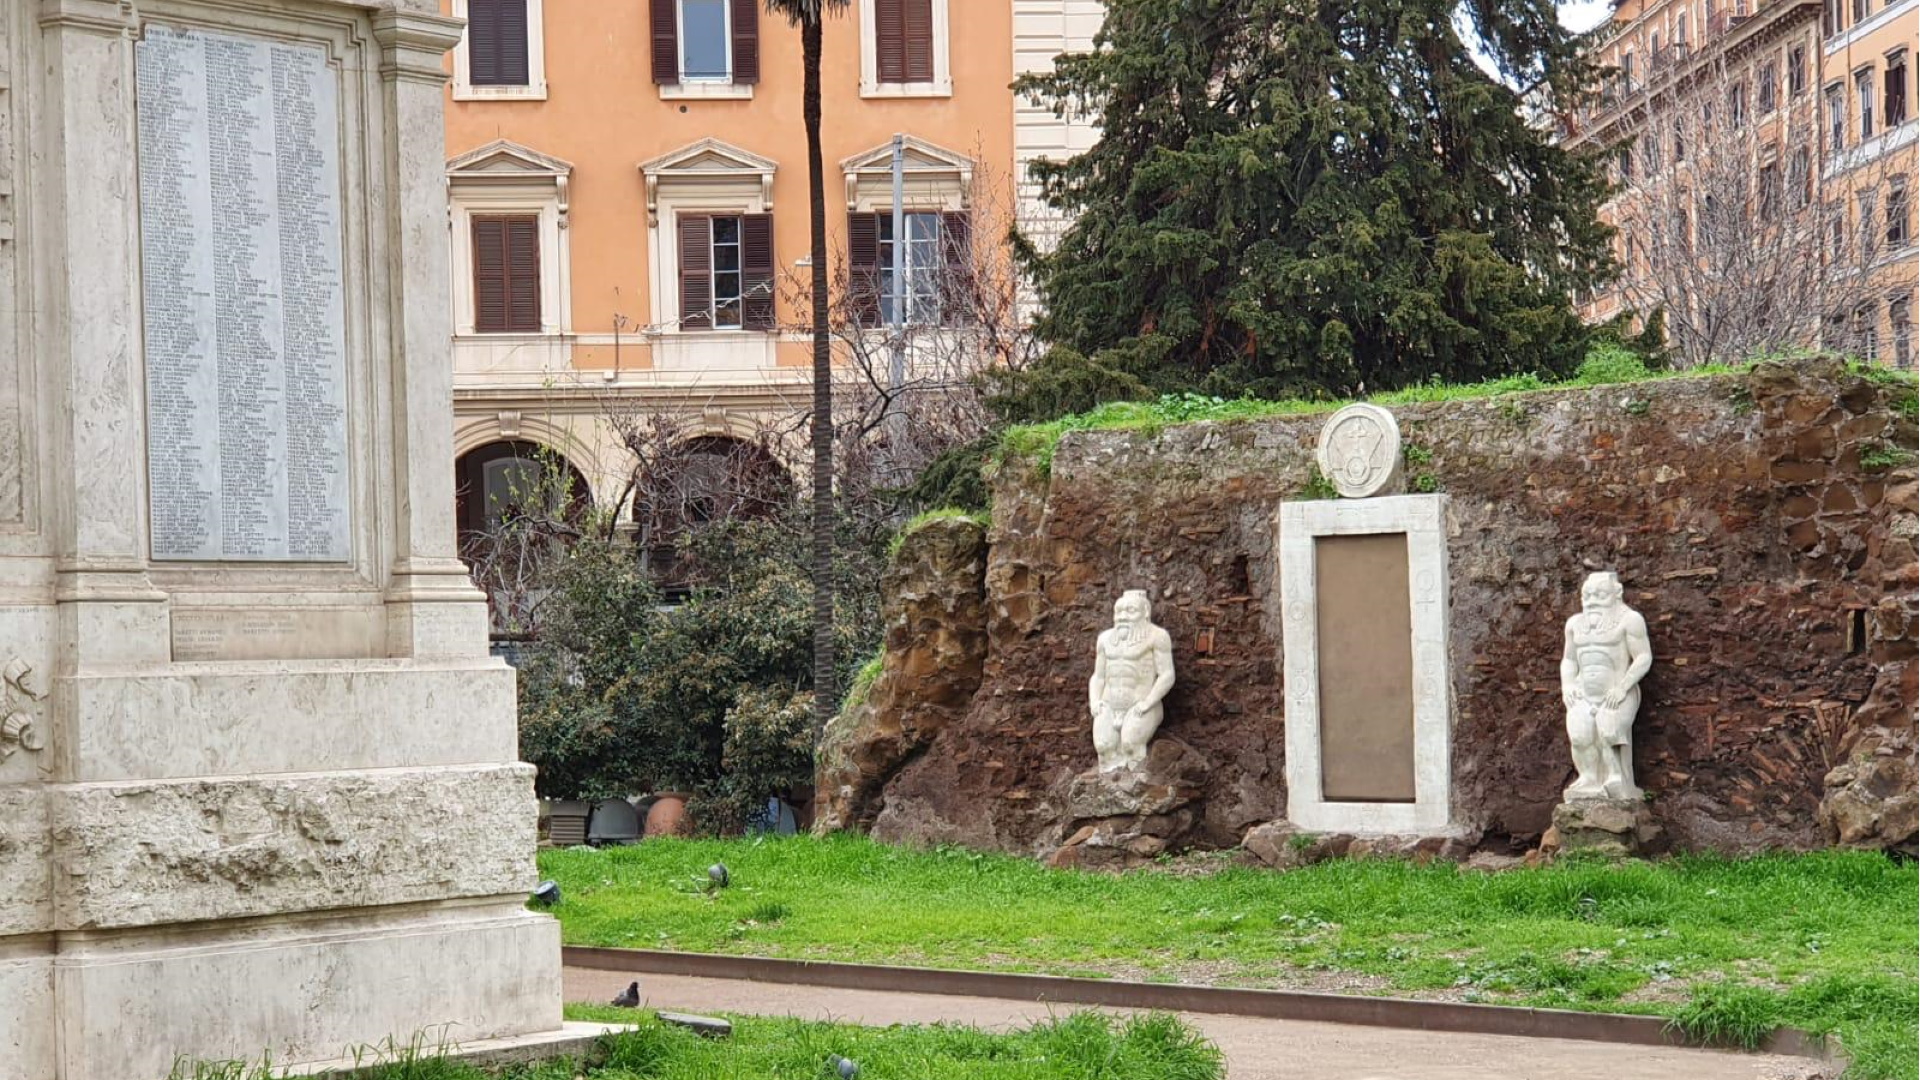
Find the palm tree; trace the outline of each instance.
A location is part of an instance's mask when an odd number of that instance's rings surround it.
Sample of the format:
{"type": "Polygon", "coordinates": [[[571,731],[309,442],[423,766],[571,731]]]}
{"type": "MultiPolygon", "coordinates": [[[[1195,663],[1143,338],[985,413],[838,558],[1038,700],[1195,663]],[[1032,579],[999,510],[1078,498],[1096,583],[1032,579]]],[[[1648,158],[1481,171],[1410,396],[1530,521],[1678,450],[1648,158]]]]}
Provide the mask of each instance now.
{"type": "Polygon", "coordinates": [[[828,10],[844,10],[849,0],[766,0],[770,14],[783,15],[801,32],[804,71],[803,112],[808,151],[813,368],[813,392],[811,417],[813,565],[814,599],[813,642],[814,706],[816,728],[824,730],[837,707],[833,617],[834,599],[832,556],[834,544],[832,377],[828,315],[828,267],[826,237],[826,205],[821,147],[821,66],[823,19],[828,10]]]}

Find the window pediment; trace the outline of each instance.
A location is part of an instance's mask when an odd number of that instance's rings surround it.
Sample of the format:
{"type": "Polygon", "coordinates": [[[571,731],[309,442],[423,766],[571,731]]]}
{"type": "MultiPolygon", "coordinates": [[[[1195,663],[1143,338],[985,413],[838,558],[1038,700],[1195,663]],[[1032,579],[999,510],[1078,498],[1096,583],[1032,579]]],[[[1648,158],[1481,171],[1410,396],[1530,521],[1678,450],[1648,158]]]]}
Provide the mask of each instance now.
{"type": "Polygon", "coordinates": [[[573,167],[569,162],[508,140],[500,139],[454,157],[447,162],[447,173],[450,179],[477,179],[499,177],[526,179],[545,177],[562,180],[569,176],[573,167]]]}
{"type": "Polygon", "coordinates": [[[446,167],[449,188],[471,190],[487,187],[499,188],[510,185],[551,186],[560,222],[564,228],[569,208],[569,178],[573,167],[570,162],[502,138],[449,159],[446,167]]]}
{"type": "Polygon", "coordinates": [[[642,163],[639,167],[646,185],[646,203],[650,224],[657,225],[660,184],[691,183],[756,186],[760,189],[760,212],[771,212],[773,207],[772,188],[777,162],[713,138],[707,138],[642,163]]]}
{"type": "MultiPolygon", "coordinates": [[[[971,158],[912,136],[903,138],[903,171],[909,198],[933,192],[943,202],[955,202],[961,208],[969,207],[975,164],[971,158]]],[[[845,179],[848,210],[855,211],[875,205],[885,205],[891,201],[892,145],[891,141],[844,159],[840,163],[845,179]]]]}

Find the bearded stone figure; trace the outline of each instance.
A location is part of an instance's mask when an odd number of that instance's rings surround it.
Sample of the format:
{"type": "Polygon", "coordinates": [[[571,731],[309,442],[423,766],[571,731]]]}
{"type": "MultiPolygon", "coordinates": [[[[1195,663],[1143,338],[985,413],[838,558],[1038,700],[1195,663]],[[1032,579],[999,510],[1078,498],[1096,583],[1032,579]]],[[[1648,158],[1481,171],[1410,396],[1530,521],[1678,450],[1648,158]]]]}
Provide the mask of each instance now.
{"type": "Polygon", "coordinates": [[[1098,634],[1095,667],[1089,686],[1095,748],[1101,772],[1138,765],[1146,759],[1147,746],[1165,716],[1162,702],[1175,680],[1171,640],[1166,631],[1150,622],[1150,605],[1144,590],[1128,590],[1114,604],[1114,626],[1098,634]]]}
{"type": "Polygon", "coordinates": [[[1567,801],[1599,799],[1640,800],[1642,791],[1634,783],[1632,756],[1632,727],[1641,699],[1639,684],[1652,665],[1652,654],[1644,617],[1623,602],[1623,587],[1613,572],[1590,573],[1582,587],[1582,611],[1566,621],[1561,679],[1567,726],[1577,777],[1564,793],[1567,801]]]}

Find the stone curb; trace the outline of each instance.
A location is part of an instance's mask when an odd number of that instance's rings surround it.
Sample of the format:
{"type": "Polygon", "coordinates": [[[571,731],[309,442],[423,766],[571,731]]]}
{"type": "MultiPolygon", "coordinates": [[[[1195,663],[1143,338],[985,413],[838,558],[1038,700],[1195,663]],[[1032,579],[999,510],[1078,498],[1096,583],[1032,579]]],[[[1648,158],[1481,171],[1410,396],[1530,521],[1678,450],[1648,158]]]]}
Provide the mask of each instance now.
{"type": "MultiPolygon", "coordinates": [[[[1659,1017],[1306,992],[1136,982],[1040,975],[949,970],[649,950],[564,946],[562,963],[569,967],[852,989],[977,997],[1387,1027],[1441,1032],[1726,1049],[1687,1039],[1659,1017]]],[[[1793,1028],[1778,1028],[1757,1048],[1760,1052],[1832,1061],[1836,1058],[1829,1040],[1793,1028]]]]}
{"type": "MultiPolygon", "coordinates": [[[[526,1035],[448,1043],[424,1042],[410,1049],[424,1059],[447,1059],[487,1069],[542,1062],[563,1056],[581,1060],[592,1057],[602,1037],[631,1029],[630,1025],[575,1022],[566,1022],[557,1030],[526,1035]]],[[[359,1057],[345,1057],[286,1066],[272,1065],[269,1070],[272,1076],[289,1078],[312,1077],[321,1080],[353,1080],[387,1070],[404,1060],[403,1055],[377,1047],[367,1047],[359,1057]]]]}

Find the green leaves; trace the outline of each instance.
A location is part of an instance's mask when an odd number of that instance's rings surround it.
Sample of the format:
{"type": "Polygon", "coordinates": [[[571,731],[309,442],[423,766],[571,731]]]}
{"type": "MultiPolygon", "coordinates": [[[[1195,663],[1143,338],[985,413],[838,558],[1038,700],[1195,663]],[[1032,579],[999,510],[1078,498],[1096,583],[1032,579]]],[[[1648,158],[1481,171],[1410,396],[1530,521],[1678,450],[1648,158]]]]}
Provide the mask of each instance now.
{"type": "MultiPolygon", "coordinates": [[[[521,672],[521,751],[538,767],[537,788],[547,797],[594,798],[656,789],[696,792],[695,817],[707,828],[738,828],[772,796],[811,780],[814,728],[806,704],[812,685],[812,587],[802,504],[773,519],[713,522],[691,537],[692,596],[668,607],[626,544],[581,541],[557,573],[543,640],[521,672]]],[[[835,615],[839,655],[856,659],[870,653],[877,636],[878,551],[850,542],[839,550],[841,580],[868,584],[840,589],[835,615]]]]}

